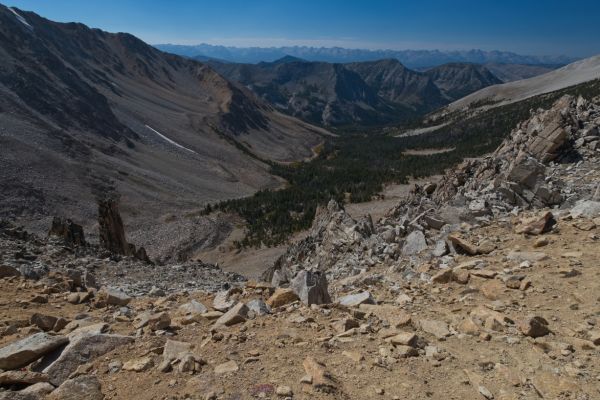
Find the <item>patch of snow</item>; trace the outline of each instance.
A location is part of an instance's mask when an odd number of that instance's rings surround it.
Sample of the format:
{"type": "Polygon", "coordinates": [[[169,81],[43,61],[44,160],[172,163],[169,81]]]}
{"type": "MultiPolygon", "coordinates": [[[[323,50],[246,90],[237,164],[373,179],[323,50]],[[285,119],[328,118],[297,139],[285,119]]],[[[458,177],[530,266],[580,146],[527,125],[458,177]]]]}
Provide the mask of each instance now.
{"type": "Polygon", "coordinates": [[[19,22],[20,22],[28,28],[28,29],[33,30],[33,26],[28,23],[26,19],[19,14],[12,8],[9,7],[8,9],[13,13],[19,22]]]}
{"type": "Polygon", "coordinates": [[[159,132],[151,127],[147,125],[144,126],[166,141],[174,145],[175,146],[192,153],[197,154],[199,154],[197,152],[182,145],[172,140],[159,132]]]}

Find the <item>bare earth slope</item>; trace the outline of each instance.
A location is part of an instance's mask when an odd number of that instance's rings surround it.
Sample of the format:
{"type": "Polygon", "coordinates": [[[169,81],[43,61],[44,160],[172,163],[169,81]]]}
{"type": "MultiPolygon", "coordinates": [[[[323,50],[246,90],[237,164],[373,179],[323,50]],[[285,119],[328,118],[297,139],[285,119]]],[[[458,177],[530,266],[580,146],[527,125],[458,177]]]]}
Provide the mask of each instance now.
{"type": "Polygon", "coordinates": [[[464,109],[470,107],[479,102],[490,103],[494,106],[506,104],[514,102],[538,95],[554,91],[585,82],[600,78],[600,56],[597,56],[578,61],[556,70],[531,78],[487,87],[450,104],[444,109],[451,112],[464,109]]]}
{"type": "Polygon", "coordinates": [[[516,64],[489,63],[484,66],[504,83],[523,79],[527,79],[550,72],[558,68],[553,66],[538,65],[516,64]]]}
{"type": "Polygon", "coordinates": [[[128,34],[111,34],[76,23],[54,23],[31,13],[0,6],[0,165],[3,172],[0,178],[0,214],[7,216],[24,215],[34,218],[37,213],[47,215],[59,211],[85,222],[95,219],[95,197],[121,194],[124,212],[133,223],[154,219],[169,210],[196,207],[208,201],[248,195],[259,189],[279,186],[281,182],[269,174],[267,166],[240,149],[240,145],[261,158],[279,161],[299,160],[312,156],[312,148],[320,143],[322,131],[303,122],[279,113],[247,91],[232,84],[201,63],[161,52],[128,34]]]}

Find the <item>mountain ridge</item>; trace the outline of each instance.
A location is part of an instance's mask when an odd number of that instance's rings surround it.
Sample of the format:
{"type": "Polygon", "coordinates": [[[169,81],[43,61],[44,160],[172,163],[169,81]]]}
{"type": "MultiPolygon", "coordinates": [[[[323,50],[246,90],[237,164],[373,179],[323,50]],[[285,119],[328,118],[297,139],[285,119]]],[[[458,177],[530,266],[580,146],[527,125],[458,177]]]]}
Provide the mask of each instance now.
{"type": "Polygon", "coordinates": [[[300,60],[290,55],[272,62],[261,62],[257,64],[242,64],[207,60],[208,64],[228,79],[240,83],[281,111],[309,122],[326,126],[338,126],[357,124],[363,126],[382,125],[400,122],[416,115],[432,111],[467,94],[487,86],[501,82],[483,66],[456,63],[437,67],[431,71],[420,72],[411,70],[395,59],[389,59],[343,64],[300,60]]]}
{"type": "Polygon", "coordinates": [[[337,47],[284,46],[280,47],[242,47],[213,45],[202,43],[198,45],[157,44],[153,45],[164,51],[190,57],[201,55],[207,57],[223,59],[230,62],[247,63],[270,62],[287,55],[298,57],[310,61],[316,61],[344,63],[366,61],[373,61],[388,58],[395,58],[410,68],[432,67],[453,62],[469,62],[482,64],[490,63],[527,64],[568,64],[578,59],[574,57],[562,56],[544,56],[522,55],[506,51],[486,51],[477,49],[444,51],[440,50],[383,50],[349,49],[337,47]]]}
{"type": "Polygon", "coordinates": [[[123,210],[135,227],[139,223],[150,224],[165,212],[199,207],[206,202],[248,195],[262,189],[280,187],[283,180],[272,175],[263,160],[278,162],[299,161],[313,156],[313,149],[327,132],[279,112],[246,89],[228,81],[205,64],[158,50],[130,34],[106,32],[77,23],[56,23],[30,12],[0,6],[0,110],[0,142],[4,149],[0,159],[3,169],[0,184],[2,195],[0,214],[9,217],[23,213],[34,222],[36,214],[69,213],[86,222],[91,221],[97,198],[121,196],[130,205],[123,210]]]}
{"type": "Polygon", "coordinates": [[[514,102],[538,95],[547,93],[596,79],[600,79],[600,54],[567,65],[558,69],[526,79],[491,86],[472,93],[450,104],[436,114],[469,109],[477,109],[497,106],[514,102]]]}

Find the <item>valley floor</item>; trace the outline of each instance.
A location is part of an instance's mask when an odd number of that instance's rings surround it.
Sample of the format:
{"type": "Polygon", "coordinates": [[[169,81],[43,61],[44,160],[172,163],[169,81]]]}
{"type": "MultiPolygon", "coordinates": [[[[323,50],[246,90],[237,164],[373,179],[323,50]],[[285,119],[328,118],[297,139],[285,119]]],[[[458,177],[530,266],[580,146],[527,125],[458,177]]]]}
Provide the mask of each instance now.
{"type": "MultiPolygon", "coordinates": [[[[218,264],[223,270],[240,274],[255,280],[285,252],[290,244],[284,244],[277,246],[256,248],[250,247],[237,250],[234,245],[234,241],[240,241],[244,236],[245,231],[243,221],[236,219],[238,223],[222,241],[208,249],[199,251],[191,258],[200,260],[207,263],[218,264]]],[[[368,214],[376,221],[383,217],[406,196],[414,185],[437,181],[440,176],[433,176],[428,178],[414,179],[408,184],[393,184],[385,186],[384,190],[378,196],[379,198],[366,202],[345,204],[345,208],[349,215],[356,219],[368,214]]],[[[293,243],[306,237],[307,231],[303,231],[296,234],[289,240],[293,243]]]]}

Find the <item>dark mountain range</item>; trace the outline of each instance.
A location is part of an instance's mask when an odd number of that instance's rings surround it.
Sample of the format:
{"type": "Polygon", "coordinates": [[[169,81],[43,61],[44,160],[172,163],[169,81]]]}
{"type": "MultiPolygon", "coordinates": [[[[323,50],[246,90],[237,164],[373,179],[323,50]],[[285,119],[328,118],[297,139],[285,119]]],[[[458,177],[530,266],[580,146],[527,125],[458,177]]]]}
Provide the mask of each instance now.
{"type": "Polygon", "coordinates": [[[366,125],[392,122],[409,113],[409,109],[385,100],[356,73],[340,64],[298,61],[291,58],[283,58],[272,63],[244,64],[208,62],[212,67],[227,78],[245,86],[278,109],[282,111],[310,122],[325,125],[344,125],[355,123],[366,125]]]}
{"type": "Polygon", "coordinates": [[[428,110],[436,108],[446,103],[439,89],[434,83],[428,75],[408,69],[398,61],[394,59],[386,59],[377,61],[345,64],[346,68],[359,74],[366,84],[373,88],[379,96],[391,102],[396,103],[403,104],[418,110],[428,110]]]}
{"type": "Polygon", "coordinates": [[[210,58],[215,58],[225,60],[229,62],[248,63],[271,62],[288,55],[300,58],[304,60],[338,63],[373,61],[383,59],[396,59],[409,68],[429,68],[448,63],[461,62],[483,64],[490,63],[539,65],[543,64],[564,65],[575,60],[575,58],[563,56],[539,56],[521,55],[510,52],[474,50],[458,51],[424,50],[374,50],[356,49],[297,46],[263,48],[259,47],[230,47],[206,44],[192,45],[159,44],[155,46],[164,51],[189,57],[200,55],[210,58]]]}
{"type": "Polygon", "coordinates": [[[124,214],[152,220],[171,210],[197,207],[208,201],[247,195],[263,188],[280,186],[281,180],[270,174],[267,166],[249,152],[264,159],[279,161],[299,160],[312,156],[312,148],[321,142],[321,130],[279,112],[247,90],[229,82],[207,66],[196,61],[162,52],[129,34],[111,34],[76,23],[55,23],[32,13],[0,6],[0,170],[0,216],[61,213],[88,221],[95,218],[95,198],[121,195],[125,200],[124,214]]]}
{"type": "Polygon", "coordinates": [[[430,69],[425,72],[448,100],[455,100],[465,96],[482,88],[501,83],[503,82],[493,74],[484,66],[474,64],[456,63],[450,63],[430,69]]]}
{"type": "Polygon", "coordinates": [[[398,122],[410,116],[429,112],[476,90],[501,82],[483,67],[470,64],[452,64],[441,66],[426,72],[418,72],[407,68],[395,59],[390,59],[357,63],[342,64],[302,61],[290,55],[270,63],[243,64],[206,61],[216,70],[228,79],[242,84],[281,111],[313,123],[331,126],[355,124],[364,125],[374,125],[398,122]]]}

